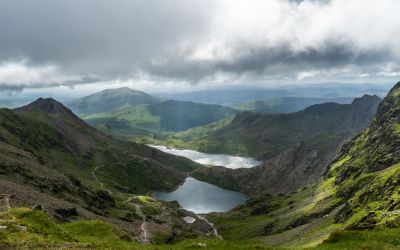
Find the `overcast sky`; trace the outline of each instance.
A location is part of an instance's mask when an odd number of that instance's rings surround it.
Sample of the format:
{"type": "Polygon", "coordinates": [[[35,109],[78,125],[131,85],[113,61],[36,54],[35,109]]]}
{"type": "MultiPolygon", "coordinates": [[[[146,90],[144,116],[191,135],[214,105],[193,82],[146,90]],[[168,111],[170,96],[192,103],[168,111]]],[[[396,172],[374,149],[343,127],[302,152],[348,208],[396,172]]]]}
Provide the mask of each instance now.
{"type": "Polygon", "coordinates": [[[393,82],[400,78],[400,44],[398,40],[400,33],[400,0],[394,0],[245,0],[41,0],[0,0],[0,89],[16,91],[34,89],[44,90],[56,86],[75,86],[74,90],[100,88],[126,85],[141,88],[154,88],[223,85],[244,85],[249,84],[265,86],[293,83],[348,82],[393,82]]]}

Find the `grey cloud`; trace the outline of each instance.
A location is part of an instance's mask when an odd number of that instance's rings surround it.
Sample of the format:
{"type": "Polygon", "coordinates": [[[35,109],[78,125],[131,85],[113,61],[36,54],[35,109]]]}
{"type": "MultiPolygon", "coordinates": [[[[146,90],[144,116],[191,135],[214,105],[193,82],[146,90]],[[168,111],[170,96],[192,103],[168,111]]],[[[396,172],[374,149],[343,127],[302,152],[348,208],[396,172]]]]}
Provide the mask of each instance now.
{"type": "MultiPolygon", "coordinates": [[[[194,0],[190,1],[184,0],[165,1],[161,0],[38,0],[3,0],[0,5],[0,63],[24,61],[27,67],[55,65],[60,75],[65,76],[71,75],[71,80],[30,83],[0,83],[0,88],[6,89],[15,88],[57,86],[65,85],[72,86],[77,84],[118,79],[126,79],[148,74],[153,80],[157,78],[195,82],[214,77],[220,73],[232,75],[234,77],[249,74],[257,77],[282,76],[295,78],[299,72],[304,71],[357,67],[366,72],[380,72],[379,64],[391,63],[396,64],[400,61],[394,48],[385,43],[377,46],[363,47],[341,33],[334,33],[320,43],[312,43],[299,50],[294,50],[293,46],[303,37],[293,37],[289,35],[275,44],[253,43],[253,37],[241,38],[231,44],[233,53],[229,58],[218,57],[207,60],[194,59],[191,55],[202,42],[208,43],[213,33],[215,16],[223,16],[223,9],[218,11],[215,7],[217,1],[228,5],[231,1],[194,0]]],[[[330,4],[338,1],[330,0],[291,0],[292,5],[307,3],[330,4]]],[[[392,33],[400,28],[395,25],[389,28],[392,33]]],[[[299,25],[300,35],[307,28],[299,25]]],[[[392,0],[387,0],[385,4],[391,4],[392,0]]],[[[372,18],[367,24],[375,22],[372,18]]],[[[292,28],[284,32],[290,33],[292,28]]]]}
{"type": "Polygon", "coordinates": [[[33,85],[28,83],[12,84],[5,82],[0,82],[0,92],[19,92],[26,88],[36,88],[53,87],[66,86],[73,87],[77,85],[83,84],[87,84],[99,82],[102,81],[98,78],[90,77],[80,77],[82,78],[71,80],[47,82],[40,83],[40,82],[36,83],[33,85]]]}
{"type": "Polygon", "coordinates": [[[265,75],[284,74],[287,76],[294,76],[301,71],[308,70],[328,70],[332,68],[343,67],[351,65],[355,65],[368,68],[378,64],[383,64],[395,59],[390,48],[383,48],[376,50],[360,50],[348,44],[341,44],[333,41],[327,43],[324,47],[316,48],[309,48],[299,51],[293,51],[289,44],[272,47],[254,47],[243,45],[236,49],[238,52],[233,59],[225,60],[218,60],[209,62],[189,60],[183,55],[165,64],[157,65],[149,65],[147,70],[153,74],[163,76],[168,78],[185,79],[191,79],[192,82],[196,82],[206,76],[215,75],[216,73],[241,74],[249,73],[259,75],[265,75]]]}
{"type": "Polygon", "coordinates": [[[64,71],[82,74],[92,74],[114,77],[123,75],[134,71],[141,63],[174,47],[180,42],[189,39],[196,39],[196,35],[200,33],[207,23],[202,10],[207,6],[207,1],[190,1],[178,0],[171,5],[170,1],[140,0],[131,1],[125,0],[110,1],[106,0],[93,1],[87,0],[55,1],[51,0],[29,1],[14,0],[10,1],[2,1],[0,11],[0,61],[27,59],[28,64],[36,65],[55,64],[60,66],[64,71]]]}

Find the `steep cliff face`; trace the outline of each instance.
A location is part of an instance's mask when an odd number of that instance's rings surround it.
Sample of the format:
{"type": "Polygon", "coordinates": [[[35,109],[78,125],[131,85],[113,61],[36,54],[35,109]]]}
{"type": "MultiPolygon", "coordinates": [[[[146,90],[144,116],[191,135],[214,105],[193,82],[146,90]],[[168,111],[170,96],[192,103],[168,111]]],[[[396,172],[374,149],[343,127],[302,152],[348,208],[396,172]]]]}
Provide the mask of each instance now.
{"type": "Polygon", "coordinates": [[[400,220],[398,215],[400,212],[400,145],[400,83],[397,83],[388,94],[380,105],[374,120],[369,127],[343,147],[339,155],[331,165],[326,178],[334,178],[337,189],[337,196],[347,201],[346,206],[342,213],[337,217],[337,221],[353,220],[352,227],[357,228],[368,228],[383,224],[389,226],[400,225],[400,220]]]}

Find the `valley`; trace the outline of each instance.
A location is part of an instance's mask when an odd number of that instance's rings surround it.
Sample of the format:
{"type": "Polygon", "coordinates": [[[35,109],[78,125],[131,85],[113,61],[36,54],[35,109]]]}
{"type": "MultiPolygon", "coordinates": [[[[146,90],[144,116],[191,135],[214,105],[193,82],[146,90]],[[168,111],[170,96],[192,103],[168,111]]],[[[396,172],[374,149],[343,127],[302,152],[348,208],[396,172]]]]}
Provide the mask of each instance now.
{"type": "MultiPolygon", "coordinates": [[[[1,121],[3,144],[0,156],[5,159],[1,174],[2,190],[14,197],[11,201],[12,207],[40,205],[40,210],[14,208],[0,215],[7,228],[22,225],[36,227],[26,216],[38,216],[46,220],[46,214],[56,219],[54,226],[62,225],[77,230],[71,223],[85,223],[90,232],[93,220],[105,221],[104,228],[118,228],[117,235],[126,234],[126,240],[122,240],[114,233],[106,233],[115,239],[90,244],[102,248],[112,245],[122,249],[151,248],[153,244],[162,249],[170,245],[177,249],[204,245],[217,249],[229,246],[233,249],[250,248],[296,248],[337,249],[335,245],[350,234],[356,239],[364,237],[379,237],[381,229],[395,241],[396,230],[386,230],[387,225],[397,226],[397,198],[393,195],[387,206],[373,206],[375,198],[359,200],[366,183],[378,187],[368,180],[375,179],[386,185],[393,182],[397,172],[396,160],[390,150],[391,144],[379,154],[389,155],[390,162],[380,160],[374,173],[359,173],[359,181],[349,180],[357,168],[348,174],[349,167],[342,167],[359,157],[350,155],[371,144],[362,144],[370,131],[378,131],[375,124],[389,120],[386,114],[398,103],[392,103],[399,87],[395,86],[383,102],[377,96],[363,96],[348,104],[329,103],[313,105],[299,112],[283,114],[260,113],[247,111],[183,131],[165,133],[160,139],[142,137],[139,142],[159,144],[149,146],[133,142],[129,136],[106,135],[88,125],[60,103],[51,99],[40,99],[26,106],[12,110],[3,109],[1,121]],[[365,228],[374,228],[368,236],[363,232],[365,228]],[[35,172],[27,162],[36,162],[35,172]],[[17,162],[12,155],[22,155],[17,162]],[[351,204],[344,199],[355,199],[351,204]],[[27,190],[23,196],[18,190],[27,190]],[[9,221],[7,215],[16,218],[9,221]],[[354,140],[346,141],[357,134],[354,140]],[[20,178],[14,177],[17,170],[20,178]],[[47,184],[38,184],[37,179],[47,184]]],[[[35,244],[33,240],[44,230],[36,228],[36,233],[30,232],[20,244],[6,231],[0,231],[6,238],[1,242],[5,246],[27,246],[48,247],[48,241],[43,237],[35,244]]],[[[60,247],[65,245],[76,231],[69,231],[71,235],[66,238],[54,235],[60,247]]],[[[73,245],[81,248],[87,239],[83,238],[73,245]]],[[[355,246],[362,246],[363,242],[355,240],[355,246]]],[[[386,246],[396,246],[389,242],[386,246]]],[[[395,196],[396,188],[391,193],[395,196]]]]}
{"type": "Polygon", "coordinates": [[[396,39],[400,31],[399,0],[146,0],[28,0],[0,1],[0,250],[343,250],[400,250],[400,46],[396,39]]]}

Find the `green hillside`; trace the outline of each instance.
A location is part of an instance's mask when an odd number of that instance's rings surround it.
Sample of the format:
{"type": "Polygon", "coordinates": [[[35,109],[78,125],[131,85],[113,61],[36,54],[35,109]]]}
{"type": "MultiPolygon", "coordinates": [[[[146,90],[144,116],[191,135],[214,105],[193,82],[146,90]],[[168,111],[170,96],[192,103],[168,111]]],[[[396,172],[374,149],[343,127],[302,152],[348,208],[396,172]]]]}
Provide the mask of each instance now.
{"type": "MultiPolygon", "coordinates": [[[[113,151],[120,145],[128,149],[130,144],[134,149],[129,156],[140,155],[142,162],[155,161],[153,170],[162,168],[157,161],[162,161],[171,172],[162,174],[163,180],[173,172],[182,173],[193,170],[197,167],[178,157],[167,156],[158,151],[153,151],[147,156],[149,148],[109,138],[88,126],[60,104],[52,100],[41,100],[15,111],[2,110],[1,129],[2,147],[0,155],[3,159],[0,188],[14,195],[12,199],[13,205],[22,206],[41,204],[34,209],[18,208],[0,213],[1,224],[3,228],[0,232],[0,246],[5,249],[26,248],[46,249],[51,248],[100,249],[187,249],[205,248],[214,249],[398,249],[400,245],[399,237],[400,219],[399,178],[400,170],[398,162],[398,110],[400,106],[400,82],[380,105],[375,118],[371,125],[342,148],[338,157],[331,163],[327,172],[321,180],[285,195],[276,195],[253,193],[246,203],[227,213],[213,213],[206,216],[216,225],[224,240],[209,238],[198,228],[194,228],[180,222],[179,217],[184,216],[186,211],[178,209],[176,204],[157,201],[149,197],[133,195],[119,191],[118,187],[110,185],[109,179],[115,178],[106,165],[94,169],[90,163],[101,160],[102,151],[98,152],[97,143],[106,142],[109,156],[118,153],[113,151]],[[151,228],[152,244],[144,245],[135,241],[144,242],[142,236],[135,237],[140,231],[140,220],[151,228]],[[64,165],[67,158],[55,161],[66,154],[72,159],[81,160],[78,176],[72,175],[77,164],[64,165]],[[98,179],[85,176],[85,168],[92,170],[98,179]],[[138,211],[145,211],[146,219],[142,221],[138,211]],[[94,155],[87,153],[96,148],[94,155]],[[71,205],[78,208],[70,210],[71,205]],[[63,173],[72,170],[69,175],[63,173]]],[[[125,172],[120,181],[131,176],[125,172]]],[[[112,171],[119,172],[123,170],[114,166],[112,171]]],[[[151,189],[143,180],[140,184],[151,189]]],[[[312,111],[317,112],[320,108],[314,107],[312,111]]],[[[358,123],[354,121],[350,127],[358,123]]],[[[220,127],[209,125],[215,129],[220,127]]]]}
{"type": "Polygon", "coordinates": [[[187,129],[212,123],[233,115],[238,112],[234,109],[217,105],[169,100],[149,105],[139,105],[122,108],[117,109],[109,112],[97,113],[81,117],[90,124],[107,133],[118,136],[138,138],[144,137],[157,138],[164,136],[166,132],[187,130],[187,129]]]}
{"type": "Polygon", "coordinates": [[[352,104],[325,103],[311,106],[302,111],[285,114],[269,114],[253,112],[242,112],[236,115],[231,122],[221,121],[220,125],[210,125],[219,128],[208,130],[209,127],[200,128],[204,131],[202,138],[198,134],[199,128],[194,129],[174,134],[167,138],[166,142],[177,140],[177,146],[183,146],[205,152],[250,156],[260,159],[267,159],[274,156],[298,142],[308,140],[314,138],[319,135],[348,137],[360,131],[367,126],[373,117],[377,106],[381,100],[378,96],[366,96],[355,99],[352,104]],[[178,145],[180,140],[183,145],[178,145]],[[196,141],[191,139],[196,137],[196,141]],[[191,136],[192,133],[196,135],[191,136]]]}
{"type": "Polygon", "coordinates": [[[43,209],[54,219],[60,222],[82,219],[99,220],[109,223],[129,235],[128,241],[141,234],[141,223],[146,220],[148,235],[146,241],[169,238],[173,240],[204,235],[210,229],[195,229],[181,219],[188,212],[179,210],[177,204],[158,201],[144,195],[156,190],[172,190],[185,179],[190,172],[199,167],[199,165],[185,158],[169,155],[155,149],[123,140],[118,140],[103,134],[86,124],[60,103],[52,99],[40,99],[28,105],[14,110],[4,109],[0,110],[0,193],[9,195],[12,207],[37,207],[43,209]]]}
{"type": "Polygon", "coordinates": [[[398,112],[400,108],[400,83],[398,83],[379,106],[376,117],[370,126],[342,147],[339,155],[330,165],[328,171],[320,181],[313,185],[296,191],[288,195],[260,195],[248,200],[246,204],[226,214],[215,214],[211,216],[225,239],[242,239],[265,244],[271,246],[285,246],[291,248],[300,248],[315,247],[319,249],[400,249],[399,231],[400,223],[400,187],[398,183],[400,179],[400,170],[398,146],[399,139],[398,127],[399,119],[398,112]]]}
{"type": "MultiPolygon", "coordinates": [[[[147,147],[105,136],[87,125],[70,111],[54,100],[41,99],[25,107],[15,110],[1,110],[0,135],[2,139],[0,150],[1,161],[0,190],[11,195],[12,207],[34,207],[34,209],[16,208],[0,213],[0,247],[7,249],[47,249],[51,248],[100,249],[321,249],[398,249],[400,228],[400,191],[398,183],[400,172],[398,145],[398,111],[400,107],[400,82],[380,104],[373,122],[365,130],[343,146],[337,158],[330,163],[322,178],[311,184],[286,194],[269,194],[254,191],[246,203],[226,213],[211,213],[206,218],[215,224],[224,240],[207,236],[207,230],[184,223],[181,218],[189,213],[178,208],[177,204],[158,201],[146,196],[134,195],[142,192],[172,188],[172,183],[190,172],[200,170],[197,165],[179,157],[170,156],[147,147]],[[150,240],[140,233],[144,223],[149,230],[150,240]],[[121,184],[125,180],[135,183],[137,190],[125,183],[121,184]],[[156,178],[157,183],[146,183],[156,178]],[[138,160],[129,164],[130,158],[138,160]],[[145,168],[135,167],[145,163],[145,168]],[[134,177],[140,174],[140,180],[134,177]]],[[[371,110],[365,99],[354,102],[350,107],[358,112],[345,121],[350,128],[358,128],[364,115],[360,110],[371,110]]],[[[307,111],[321,115],[323,108],[319,106],[307,111]]],[[[209,129],[215,131],[221,129],[217,124],[210,124],[209,129]]],[[[227,118],[224,123],[230,124],[232,120],[227,118]]],[[[221,172],[216,176],[227,178],[221,172]]]]}

